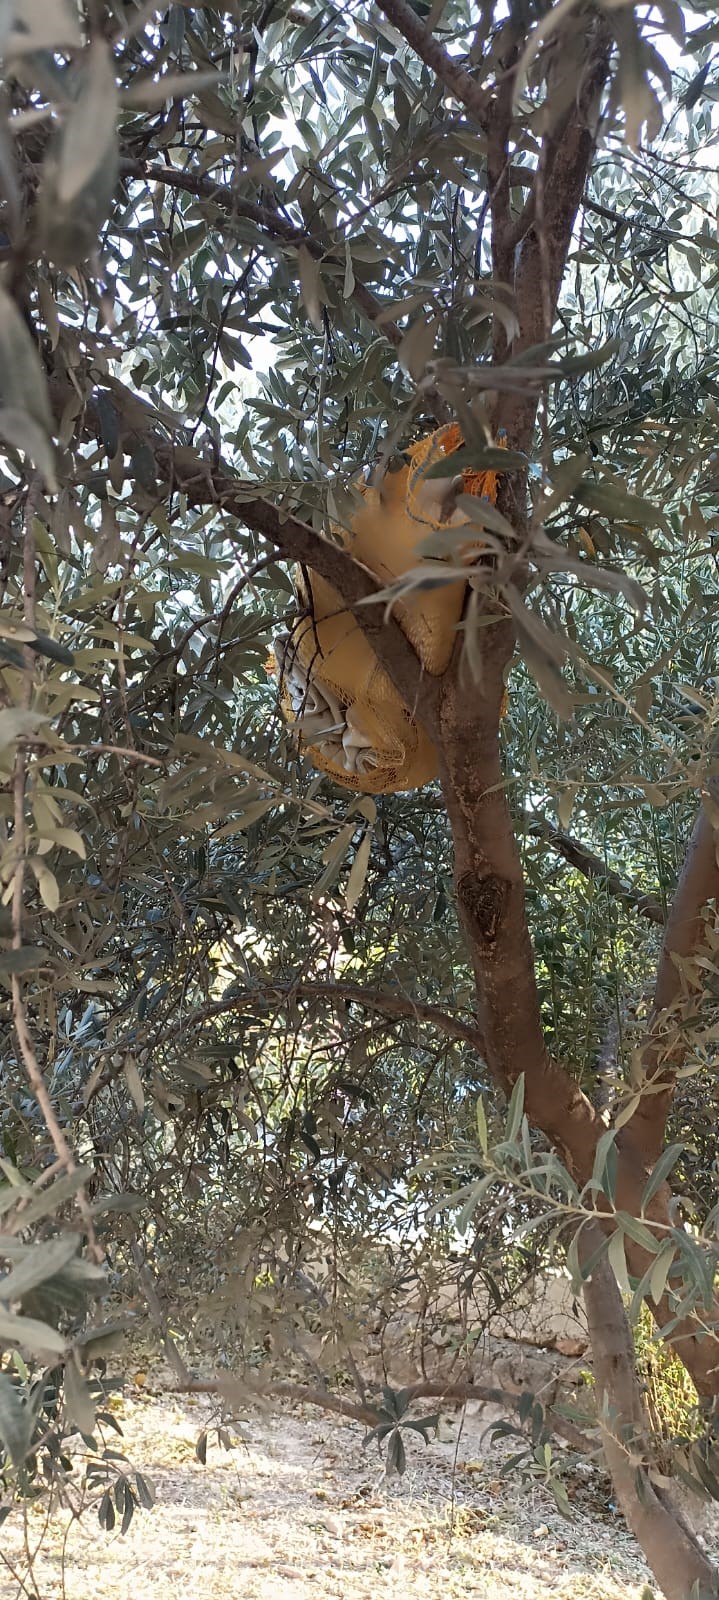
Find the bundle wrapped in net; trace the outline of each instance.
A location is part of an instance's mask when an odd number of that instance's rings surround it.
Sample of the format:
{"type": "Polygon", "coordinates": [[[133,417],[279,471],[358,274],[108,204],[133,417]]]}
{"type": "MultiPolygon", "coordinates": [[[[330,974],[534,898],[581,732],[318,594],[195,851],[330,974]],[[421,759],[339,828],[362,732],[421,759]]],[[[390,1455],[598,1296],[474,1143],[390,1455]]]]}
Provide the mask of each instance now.
{"type": "MultiPolygon", "coordinates": [[[[282,712],[307,760],[349,789],[374,795],[419,788],[437,775],[438,763],[434,746],[396,690],[367,639],[333,587],[315,573],[306,579],[296,572],[295,587],[300,615],[291,630],[274,640],[282,712]]],[[[428,478],[429,471],[464,444],[458,425],[451,423],[413,445],[406,453],[409,460],[397,471],[387,473],[378,487],[364,483],[359,486],[364,502],[347,529],[333,528],[340,542],[385,585],[391,585],[419,564],[418,548],[431,531],[462,524],[468,520],[456,507],[455,479],[449,460],[447,477],[428,478]]],[[[392,613],[414,647],[425,671],[438,676],[449,664],[465,602],[467,580],[461,577],[404,594],[394,605],[392,613]]],[[[461,492],[496,501],[496,471],[462,473],[461,492]]],[[[423,568],[441,567],[442,561],[424,560],[423,568]]]]}

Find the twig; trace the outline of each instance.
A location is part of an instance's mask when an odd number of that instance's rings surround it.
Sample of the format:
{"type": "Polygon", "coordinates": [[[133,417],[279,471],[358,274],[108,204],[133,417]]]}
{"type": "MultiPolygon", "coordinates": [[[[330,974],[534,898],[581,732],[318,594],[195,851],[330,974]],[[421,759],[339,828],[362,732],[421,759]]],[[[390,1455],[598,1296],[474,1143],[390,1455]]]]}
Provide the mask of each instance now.
{"type": "Polygon", "coordinates": [[[189,1371],[175,1342],[168,1330],[151,1271],[144,1258],[140,1244],[136,1240],[130,1247],[146,1296],[151,1318],[157,1329],[162,1344],[170,1364],[173,1368],[180,1386],[184,1387],[190,1383],[189,1371]]]}
{"type": "Polygon", "coordinates": [[[166,765],[165,761],[134,749],[119,746],[112,744],[94,743],[89,745],[77,744],[71,744],[66,747],[73,752],[82,752],[91,755],[108,754],[117,756],[132,762],[150,765],[156,768],[162,768],[166,765]]]}
{"type": "MultiPolygon", "coordinates": [[[[130,17],[125,26],[113,34],[110,41],[112,45],[125,43],[142,32],[148,23],[159,13],[165,11],[165,6],[157,0],[146,0],[146,2],[135,15],[130,17]]],[[[183,6],[189,5],[190,0],[175,0],[176,4],[183,6]]]]}

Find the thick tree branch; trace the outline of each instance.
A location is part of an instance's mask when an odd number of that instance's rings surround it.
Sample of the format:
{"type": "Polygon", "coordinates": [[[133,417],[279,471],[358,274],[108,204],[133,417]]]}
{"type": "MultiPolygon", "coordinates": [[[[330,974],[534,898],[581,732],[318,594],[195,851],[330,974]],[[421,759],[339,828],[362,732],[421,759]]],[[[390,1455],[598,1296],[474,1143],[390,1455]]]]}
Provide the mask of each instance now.
{"type": "Polygon", "coordinates": [[[439,744],[442,784],[454,838],[457,902],[477,983],[479,1027],[484,1040],[487,1063],[505,1092],[524,1074],[526,1109],[531,1121],[550,1138],[582,1182],[591,1175],[597,1140],[604,1128],[600,1116],[569,1073],[549,1057],[544,1040],[524,896],[523,870],[503,782],[499,738],[499,716],[504,684],[503,668],[511,645],[507,622],[498,615],[493,627],[485,626],[480,636],[483,659],[481,681],[470,689],[457,678],[445,686],[441,703],[439,744]]]}
{"type": "MultiPolygon", "coordinates": [[[[162,435],[159,424],[166,421],[117,381],[111,387],[112,400],[120,414],[121,429],[147,445],[168,491],[182,492],[191,507],[214,506],[269,540],[291,562],[304,565],[327,580],[336,590],[372,646],[407,707],[428,725],[435,721],[439,681],[427,675],[404,631],[376,598],[383,586],[370,570],[354,560],[347,551],[298,519],[253,494],[254,487],[221,466],[213,466],[187,445],[174,446],[162,435]]],[[[101,416],[96,399],[89,396],[85,406],[85,427],[102,440],[101,416]]],[[[67,385],[53,382],[51,389],[55,410],[59,415],[68,396],[67,385]]]]}
{"type": "Polygon", "coordinates": [[[706,906],[719,899],[719,865],[717,861],[717,835],[707,810],[703,805],[698,813],[688,845],[682,870],[670,910],[658,968],[654,1002],[654,1012],[666,1011],[682,991],[681,971],[674,958],[685,961],[693,956],[702,940],[706,924],[706,906]]]}
{"type": "MultiPolygon", "coordinates": [[[[624,1516],[644,1552],[651,1551],[653,1570],[668,1600],[686,1600],[694,1583],[702,1594],[715,1594],[717,1574],[679,1508],[658,1485],[648,1469],[651,1462],[646,1423],[636,1371],[636,1360],[630,1326],[617,1283],[606,1258],[600,1260],[583,1289],[593,1356],[593,1367],[605,1454],[624,1516]]],[[[596,1228],[590,1228],[580,1234],[580,1253],[587,1259],[599,1242],[596,1228]]]]}
{"type": "MultiPolygon", "coordinates": [[[[457,900],[477,984],[479,1025],[484,1038],[487,1062],[498,1082],[507,1090],[524,1073],[526,1106],[531,1119],[552,1141],[582,1182],[590,1176],[602,1122],[569,1073],[549,1057],[544,1040],[525,905],[522,866],[507,800],[499,746],[499,727],[505,675],[515,644],[512,622],[499,598],[489,596],[474,644],[481,661],[470,691],[458,653],[442,689],[439,739],[442,783],[454,838],[457,900]]],[[[608,72],[609,47],[604,27],[592,19],[584,39],[579,86],[559,129],[549,128],[540,160],[545,176],[552,173],[534,224],[521,245],[515,283],[519,333],[513,352],[543,341],[554,316],[572,232],[593,155],[598,100],[608,72]]],[[[496,421],[507,428],[510,446],[531,450],[538,397],[525,391],[499,397],[496,421]]],[[[506,479],[499,494],[501,506],[520,533],[526,522],[526,491],[516,475],[506,479]]],[[[503,154],[509,171],[510,156],[508,133],[503,154]]]]}
{"type": "MultiPolygon", "coordinates": [[[[511,354],[543,343],[550,335],[572,235],[593,156],[600,97],[609,72],[610,40],[603,22],[588,18],[585,49],[575,98],[559,124],[546,134],[533,187],[533,219],[518,248],[514,280],[516,308],[520,329],[511,354]]],[[[530,451],[537,409],[531,397],[506,393],[498,403],[496,426],[506,428],[512,448],[530,451]]],[[[568,69],[559,51],[553,71],[557,76],[568,69]]]]}
{"type": "MultiPolygon", "coordinates": [[[[342,547],[331,542],[294,517],[286,517],[266,500],[245,499],[231,479],[215,472],[212,478],[219,504],[239,521],[270,540],[289,560],[303,564],[326,579],[334,587],[368,639],[407,707],[425,721],[436,699],[436,681],[427,676],[409,640],[397,622],[387,615],[386,607],[375,600],[382,585],[369,570],[354,560],[342,547]]],[[[205,503],[206,497],[200,490],[199,500],[193,502],[193,487],[183,488],[189,503],[205,503]]]]}

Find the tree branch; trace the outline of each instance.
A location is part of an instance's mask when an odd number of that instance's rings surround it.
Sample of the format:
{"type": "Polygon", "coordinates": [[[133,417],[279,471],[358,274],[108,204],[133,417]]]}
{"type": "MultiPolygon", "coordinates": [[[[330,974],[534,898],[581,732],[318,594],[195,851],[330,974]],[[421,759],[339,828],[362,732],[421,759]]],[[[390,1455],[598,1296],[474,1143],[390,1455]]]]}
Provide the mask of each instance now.
{"type": "MultiPolygon", "coordinates": [[[[499,727],[505,675],[515,644],[513,622],[499,596],[486,596],[474,647],[480,658],[469,693],[459,650],[441,688],[438,738],[442,784],[454,838],[457,902],[478,989],[478,1020],[491,1072],[506,1091],[524,1074],[526,1108],[531,1121],[547,1135],[582,1182],[590,1177],[602,1121],[569,1072],[549,1057],[544,1039],[524,897],[523,872],[507,798],[499,746],[499,727]]],[[[609,45],[604,24],[593,21],[583,35],[578,90],[560,123],[545,135],[542,158],[545,184],[542,207],[521,246],[515,280],[519,334],[512,353],[542,342],[554,317],[571,236],[594,151],[594,127],[600,94],[608,73],[609,45]]],[[[511,447],[531,451],[539,396],[526,390],[500,396],[494,425],[506,427],[511,447]]],[[[516,474],[500,488],[500,506],[520,533],[526,523],[526,487],[516,474]]],[[[509,131],[505,123],[504,149],[495,151],[495,166],[510,169],[509,131]]],[[[494,219],[500,230],[507,217],[494,219]]]]}
{"type": "Polygon", "coordinates": [[[587,878],[599,880],[612,896],[619,899],[652,922],[664,926],[666,918],[663,906],[659,900],[642,892],[608,867],[602,858],[568,834],[555,828],[544,818],[528,817],[528,833],[545,839],[566,861],[587,878]]]}
{"type": "Polygon", "coordinates": [[[492,97],[443,47],[421,20],[407,0],[377,0],[379,8],[420,58],[433,72],[449,93],[460,102],[479,125],[484,128],[492,103],[492,97]]]}
{"type": "MultiPolygon", "coordinates": [[[[597,1406],[606,1458],[626,1521],[644,1551],[652,1552],[652,1568],[668,1600],[685,1600],[693,1585],[703,1594],[716,1594],[716,1572],[682,1513],[652,1476],[645,1415],[636,1372],[636,1360],[630,1325],[617,1283],[608,1261],[603,1256],[583,1286],[597,1390],[597,1406]]],[[[600,1241],[595,1227],[580,1233],[580,1253],[586,1261],[600,1241]]]]}
{"type": "MultiPolygon", "coordinates": [[[[69,1176],[78,1173],[78,1164],[48,1090],[29,1025],[22,978],[16,973],[11,972],[12,1018],[20,1055],[31,1089],[41,1113],[58,1161],[69,1176]]],[[[24,896],[27,848],[26,823],[27,742],[21,741],[16,751],[11,788],[13,808],[12,850],[14,855],[11,904],[12,949],[17,952],[23,948],[24,896]]],[[[33,475],[26,497],[22,548],[24,620],[33,635],[36,630],[35,582],[35,545],[33,521],[41,485],[39,476],[33,475]]],[[[76,1202],[86,1229],[89,1252],[94,1261],[102,1261],[103,1255],[97,1244],[93,1217],[84,1186],[76,1191],[76,1202]]],[[[32,700],[34,663],[32,653],[26,649],[22,698],[24,707],[28,708],[32,700]]]]}
{"type": "MultiPolygon", "coordinates": [[[[286,516],[269,502],[258,499],[245,499],[239,490],[241,481],[214,472],[212,479],[219,504],[239,521],[268,539],[291,561],[303,564],[326,579],[335,589],[369,641],[408,709],[425,721],[436,699],[436,682],[426,674],[409,640],[397,622],[388,615],[384,604],[372,603],[383,586],[370,570],[354,560],[349,553],[294,517],[286,516]]],[[[200,490],[198,501],[194,499],[195,485],[182,486],[189,503],[206,503],[206,495],[200,490]]]]}
{"type": "MultiPolygon", "coordinates": [[[[378,1407],[348,1400],[327,1391],[288,1381],[269,1381],[264,1385],[254,1376],[247,1374],[239,1378],[227,1377],[214,1380],[190,1380],[173,1385],[171,1392],[216,1395],[232,1406],[246,1406],[248,1395],[269,1400],[282,1398],[321,1409],[359,1422],[372,1430],[381,1419],[378,1407]]],[[[403,1390],[409,1402],[424,1399],[440,1399],[446,1404],[464,1405],[471,1401],[502,1406],[509,1411],[518,1409],[522,1396],[496,1387],[468,1382],[463,1384],[421,1380],[403,1390]]],[[[562,1437],[576,1450],[590,1454],[596,1447],[593,1441],[572,1424],[561,1417],[550,1407],[545,1410],[545,1424],[547,1431],[562,1437]]]]}
{"type": "Polygon", "coordinates": [[[691,959],[702,941],[706,923],[705,909],[708,902],[719,900],[719,866],[717,862],[717,835],[707,809],[701,805],[688,845],[681,874],[669,913],[657,974],[653,1008],[657,1012],[668,1009],[682,991],[681,973],[673,957],[683,960],[691,959]]]}
{"type": "MultiPolygon", "coordinates": [[[[637,1109],[620,1133],[618,1143],[637,1155],[646,1171],[652,1170],[662,1148],[677,1075],[688,1049],[686,1034],[682,1026],[687,1004],[682,964],[691,961],[702,944],[706,926],[708,902],[719,903],[719,865],[717,861],[717,836],[706,807],[702,804],[697,816],[668,918],[658,967],[652,1014],[639,1062],[644,1081],[637,1109]]],[[[694,997],[690,995],[688,1004],[694,1010],[694,997]]]]}
{"type": "MultiPolygon", "coordinates": [[[[524,897],[523,871],[507,800],[499,744],[499,727],[505,675],[516,642],[511,618],[498,597],[488,596],[474,646],[481,659],[469,694],[458,653],[442,689],[439,739],[442,783],[454,837],[457,901],[477,984],[479,1025],[485,1041],[487,1063],[500,1085],[509,1090],[523,1072],[527,1114],[561,1152],[569,1166],[583,1182],[590,1177],[602,1120],[569,1073],[549,1057],[544,1039],[524,897]]],[[[551,175],[539,214],[521,246],[515,281],[519,334],[512,353],[543,341],[547,320],[554,317],[571,236],[592,159],[599,96],[608,73],[609,45],[604,24],[594,21],[583,39],[578,90],[561,122],[561,146],[556,125],[545,137],[540,158],[545,177],[551,175]],[[561,147],[561,162],[552,158],[561,147]]],[[[499,396],[495,425],[506,426],[511,447],[531,450],[538,397],[525,391],[499,396]]],[[[501,507],[521,532],[526,523],[526,487],[508,478],[500,492],[501,507]]],[[[509,172],[508,133],[503,154],[509,172]]]]}
{"type": "MultiPolygon", "coordinates": [[[[528,204],[533,200],[533,213],[527,212],[528,230],[520,242],[514,279],[516,308],[521,332],[512,347],[512,354],[544,342],[550,334],[575,222],[584,191],[595,146],[599,100],[609,72],[610,38],[602,20],[588,21],[584,58],[580,65],[576,96],[558,126],[546,133],[528,204]]],[[[519,393],[500,396],[495,426],[505,428],[512,448],[530,451],[536,416],[536,403],[519,393]]],[[[567,70],[558,51],[554,72],[567,70]]]]}
{"type": "MultiPolygon", "coordinates": [[[[195,1015],[196,1021],[205,1021],[233,1011],[265,1006],[283,1007],[291,1000],[321,999],[334,1004],[355,1004],[369,1011],[374,1011],[389,1018],[409,1020],[432,1027],[450,1039],[468,1045],[482,1055],[482,1036],[476,1024],[465,1023],[433,1005],[419,1002],[408,996],[364,989],[361,985],[344,982],[324,982],[299,979],[282,984],[266,984],[254,989],[242,990],[201,1008],[195,1015]]],[[[186,1032],[189,1025],[187,1018],[177,1027],[177,1032],[186,1032]]],[[[172,1031],[163,1037],[172,1037],[172,1031]]]]}
{"type": "Polygon", "coordinates": [[[576,1175],[584,1182],[591,1175],[597,1140],[604,1128],[600,1117],[569,1072],[549,1057],[544,1040],[524,895],[523,870],[507,802],[499,744],[499,714],[504,685],[503,669],[508,654],[507,623],[498,616],[494,626],[481,630],[482,675],[470,694],[458,678],[442,687],[439,748],[443,790],[454,837],[457,904],[477,985],[479,1028],[484,1039],[486,1060],[498,1084],[508,1093],[520,1075],[524,1073],[526,1110],[531,1122],[550,1138],[576,1175]]]}
{"type": "MultiPolygon", "coordinates": [[[[514,243],[512,237],[511,202],[511,173],[509,146],[512,124],[514,87],[517,56],[516,43],[510,50],[511,68],[499,86],[488,131],[487,173],[491,226],[492,272],[497,283],[511,285],[513,279],[514,243]]],[[[495,316],[493,335],[493,361],[499,362],[506,357],[509,343],[505,323],[495,316]]]]}
{"type": "MultiPolygon", "coordinates": [[[[343,547],[320,534],[299,519],[256,496],[256,485],[247,483],[221,466],[214,467],[190,446],[172,444],[160,433],[159,415],[116,381],[110,392],[121,414],[120,420],[134,440],[143,440],[151,451],[157,467],[170,492],[181,492],[191,507],[215,506],[270,541],[291,562],[306,566],[330,582],[367,637],[407,708],[429,728],[435,722],[439,680],[427,674],[405,633],[377,597],[384,585],[343,547]]],[[[85,420],[95,437],[102,439],[102,424],[96,399],[91,395],[86,401],[85,420]]],[[[65,384],[51,384],[54,408],[60,415],[69,391],[65,384]]]]}
{"type": "MultiPolygon", "coordinates": [[[[391,1019],[408,1020],[434,1029],[448,1039],[468,1046],[483,1057],[482,1036],[476,1024],[452,1016],[437,1006],[416,1001],[410,996],[367,990],[360,985],[343,982],[323,982],[298,979],[282,984],[267,984],[230,994],[225,998],[202,1006],[171,1028],[162,1028],[162,1042],[167,1043],[180,1034],[187,1036],[192,1028],[239,1011],[265,1007],[275,1007],[280,1010],[293,1000],[325,999],[329,1004],[353,1004],[391,1019]]],[[[122,1069],[121,1060],[92,1081],[90,1092],[74,1109],[78,1115],[84,1114],[97,1095],[117,1078],[122,1069]]]]}
{"type": "MultiPolygon", "coordinates": [[[[305,228],[294,224],[274,208],[243,198],[232,186],[220,184],[205,175],[186,171],[169,164],[145,163],[135,157],[121,161],[121,172],[128,177],[163,184],[215,204],[229,217],[243,217],[254,222],[269,238],[297,247],[302,243],[317,261],[333,250],[332,241],[328,238],[323,242],[305,228]]],[[[355,275],[352,298],[371,323],[375,324],[383,309],[383,304],[355,275]]],[[[396,348],[403,338],[403,332],[395,322],[385,320],[379,330],[396,348]]]]}

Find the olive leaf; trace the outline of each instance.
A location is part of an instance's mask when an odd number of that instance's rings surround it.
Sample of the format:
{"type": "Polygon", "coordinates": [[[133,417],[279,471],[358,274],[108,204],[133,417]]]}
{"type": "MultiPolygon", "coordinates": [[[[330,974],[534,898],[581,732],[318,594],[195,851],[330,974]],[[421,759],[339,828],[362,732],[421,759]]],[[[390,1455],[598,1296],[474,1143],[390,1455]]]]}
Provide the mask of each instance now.
{"type": "Polygon", "coordinates": [[[567,720],[573,715],[574,701],[560,670],[567,653],[566,645],[524,602],[510,583],[503,591],[503,595],[513,614],[516,626],[519,649],[530,671],[542,693],[560,718],[567,720]]]}
{"type": "Polygon", "coordinates": [[[43,475],[51,491],[55,489],[52,438],[54,427],[46,380],[41,361],[28,327],[17,306],[5,289],[0,286],[0,434],[9,443],[23,450],[43,475]]]}
{"type": "Polygon", "coordinates": [[[32,1408],[24,1403],[20,1389],[7,1372],[1,1372],[0,1377],[0,1441],[13,1466],[18,1469],[22,1464],[28,1452],[32,1436],[34,1418],[32,1408]]]}
{"type": "Polygon", "coordinates": [[[62,266],[72,266],[85,260],[96,247],[99,231],[107,215],[117,179],[118,161],[116,124],[118,100],[112,55],[109,46],[98,38],[86,51],[74,84],[74,95],[69,104],[62,127],[50,146],[45,160],[37,206],[37,224],[40,244],[49,259],[62,266]]]}
{"type": "Polygon", "coordinates": [[[4,0],[0,21],[0,50],[8,59],[34,52],[79,47],[81,41],[75,9],[65,0],[4,0]]]}

